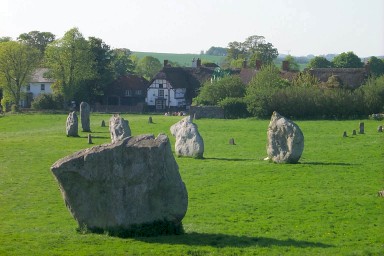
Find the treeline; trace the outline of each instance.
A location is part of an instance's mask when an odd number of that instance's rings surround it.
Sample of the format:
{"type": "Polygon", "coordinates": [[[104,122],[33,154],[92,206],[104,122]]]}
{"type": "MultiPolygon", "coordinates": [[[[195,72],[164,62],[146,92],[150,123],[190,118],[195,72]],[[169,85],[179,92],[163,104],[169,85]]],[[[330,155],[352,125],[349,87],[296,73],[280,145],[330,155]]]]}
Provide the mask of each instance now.
{"type": "Polygon", "coordinates": [[[308,73],[302,73],[292,81],[289,81],[281,78],[279,70],[273,65],[265,65],[247,86],[243,84],[239,76],[227,76],[221,79],[210,82],[206,82],[201,89],[199,95],[194,100],[194,104],[199,105],[214,105],[223,107],[225,112],[226,118],[241,118],[251,116],[261,118],[269,118],[274,111],[277,111],[283,115],[291,118],[300,119],[345,119],[361,117],[366,117],[370,114],[384,112],[384,76],[375,77],[371,76],[364,85],[354,90],[343,88],[337,85],[333,79],[322,83],[308,73]]]}
{"type": "Polygon", "coordinates": [[[72,28],[64,34],[62,38],[57,38],[52,33],[36,31],[21,34],[15,41],[8,37],[0,37],[0,88],[2,92],[2,102],[3,110],[8,110],[11,105],[17,110],[19,103],[23,96],[22,88],[27,85],[36,68],[48,68],[49,72],[45,76],[54,80],[53,89],[54,95],[43,96],[34,104],[49,105],[53,108],[59,106],[66,109],[71,101],[85,101],[92,103],[99,101],[105,90],[117,77],[129,74],[135,74],[150,80],[162,67],[161,61],[151,56],[146,56],[140,59],[133,55],[131,51],[125,48],[113,49],[100,38],[92,37],[85,38],[77,28],[72,28]],[[19,63],[13,66],[12,63],[19,63]]]}

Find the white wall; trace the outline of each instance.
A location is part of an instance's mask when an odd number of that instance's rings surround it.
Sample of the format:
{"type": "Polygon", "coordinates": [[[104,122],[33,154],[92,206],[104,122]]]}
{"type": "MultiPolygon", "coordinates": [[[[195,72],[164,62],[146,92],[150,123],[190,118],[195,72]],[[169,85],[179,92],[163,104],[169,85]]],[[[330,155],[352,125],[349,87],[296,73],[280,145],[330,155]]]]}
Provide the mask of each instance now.
{"type": "Polygon", "coordinates": [[[149,87],[147,91],[146,103],[150,106],[155,106],[156,100],[156,99],[160,98],[164,98],[166,101],[166,107],[182,107],[186,105],[185,98],[185,96],[186,88],[178,88],[174,89],[167,80],[157,79],[149,86],[149,87]]]}

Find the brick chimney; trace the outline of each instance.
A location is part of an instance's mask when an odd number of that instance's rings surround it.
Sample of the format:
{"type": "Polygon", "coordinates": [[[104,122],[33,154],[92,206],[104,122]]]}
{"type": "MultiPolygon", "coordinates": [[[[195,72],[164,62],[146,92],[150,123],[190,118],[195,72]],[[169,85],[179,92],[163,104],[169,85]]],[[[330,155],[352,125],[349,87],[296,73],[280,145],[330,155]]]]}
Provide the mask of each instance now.
{"type": "Polygon", "coordinates": [[[256,60],[255,66],[256,68],[256,70],[260,70],[262,66],[262,61],[260,60],[256,60]]]}
{"type": "Polygon", "coordinates": [[[285,71],[289,71],[289,61],[283,61],[282,64],[282,70],[285,71]]]}
{"type": "Polygon", "coordinates": [[[199,57],[196,62],[196,65],[198,68],[201,67],[201,60],[199,57]]]}
{"type": "Polygon", "coordinates": [[[247,68],[247,62],[245,59],[242,64],[242,68],[247,68]]]}

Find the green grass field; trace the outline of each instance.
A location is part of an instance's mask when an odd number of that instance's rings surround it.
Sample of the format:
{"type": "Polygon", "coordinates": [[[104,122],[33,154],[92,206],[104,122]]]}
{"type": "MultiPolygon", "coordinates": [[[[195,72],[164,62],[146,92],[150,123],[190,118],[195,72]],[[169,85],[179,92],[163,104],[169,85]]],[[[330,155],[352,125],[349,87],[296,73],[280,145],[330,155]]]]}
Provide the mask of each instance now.
{"type": "MultiPolygon", "coordinates": [[[[80,138],[65,137],[66,114],[19,114],[0,117],[0,255],[384,255],[384,198],[378,197],[377,192],[384,189],[384,133],[377,133],[377,128],[382,122],[370,120],[332,121],[297,121],[305,136],[305,149],[299,164],[291,165],[278,165],[261,160],[266,156],[266,133],[269,121],[252,119],[233,120],[201,119],[195,121],[205,142],[205,160],[176,158],[182,178],[187,187],[189,198],[188,210],[183,222],[185,235],[126,239],[108,236],[104,234],[81,234],[76,231],[77,224],[65,207],[58,185],[50,171],[50,166],[57,160],[76,151],[89,147],[87,143],[87,133],[80,132],[80,138]],[[352,130],[357,129],[360,121],[365,121],[366,134],[351,136],[352,130]],[[228,145],[229,138],[234,138],[237,145],[228,145]],[[342,138],[343,131],[347,131],[350,137],[342,138]]],[[[169,127],[181,117],[153,116],[154,125],[148,123],[148,116],[123,114],[124,118],[129,120],[133,135],[164,132],[170,136],[169,127]]],[[[110,115],[94,114],[90,117],[94,145],[110,142],[108,127],[100,127],[102,119],[108,122],[110,115]]],[[[173,146],[175,138],[169,137],[173,146]]]]}

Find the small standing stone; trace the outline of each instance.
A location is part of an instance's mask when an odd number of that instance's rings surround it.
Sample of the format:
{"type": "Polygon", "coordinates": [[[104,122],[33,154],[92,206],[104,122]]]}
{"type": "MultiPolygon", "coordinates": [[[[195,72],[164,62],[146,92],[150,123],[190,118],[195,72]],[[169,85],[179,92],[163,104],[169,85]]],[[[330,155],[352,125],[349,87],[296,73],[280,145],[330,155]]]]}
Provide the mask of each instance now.
{"type": "Polygon", "coordinates": [[[232,137],[229,141],[230,146],[231,145],[235,145],[234,137],[233,139],[232,137]]]}
{"type": "Polygon", "coordinates": [[[364,134],[364,122],[360,122],[359,125],[359,132],[360,134],[364,134]]]}
{"type": "Polygon", "coordinates": [[[80,112],[81,120],[82,130],[85,132],[90,132],[90,105],[86,102],[81,102],[80,107],[80,112]]]}
{"type": "Polygon", "coordinates": [[[152,124],[153,122],[151,115],[148,119],[148,123],[152,124]]]}
{"type": "Polygon", "coordinates": [[[356,130],[353,130],[352,135],[357,135],[356,132],[356,130]]]}
{"type": "Polygon", "coordinates": [[[378,127],[378,132],[383,132],[383,126],[381,125],[379,126],[378,127]]]}
{"type": "Polygon", "coordinates": [[[105,127],[105,122],[106,121],[102,120],[101,125],[101,127],[105,127]]]}
{"type": "Polygon", "coordinates": [[[71,112],[70,112],[67,118],[66,123],[66,135],[69,136],[74,137],[78,137],[78,118],[75,111],[71,112]]]}
{"type": "Polygon", "coordinates": [[[88,144],[93,144],[92,139],[92,135],[90,134],[88,134],[88,144]]]}
{"type": "Polygon", "coordinates": [[[131,131],[130,129],[128,120],[123,119],[125,118],[120,117],[120,115],[116,114],[111,117],[109,121],[109,129],[112,143],[114,143],[123,139],[127,137],[131,136],[131,131]]]}
{"type": "Polygon", "coordinates": [[[347,132],[345,130],[343,133],[343,137],[347,137],[347,132]]]}

